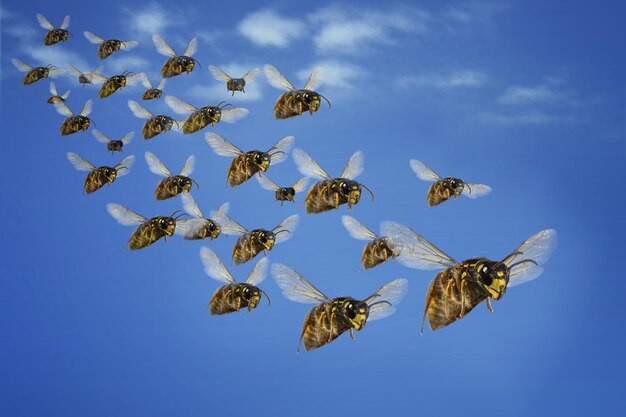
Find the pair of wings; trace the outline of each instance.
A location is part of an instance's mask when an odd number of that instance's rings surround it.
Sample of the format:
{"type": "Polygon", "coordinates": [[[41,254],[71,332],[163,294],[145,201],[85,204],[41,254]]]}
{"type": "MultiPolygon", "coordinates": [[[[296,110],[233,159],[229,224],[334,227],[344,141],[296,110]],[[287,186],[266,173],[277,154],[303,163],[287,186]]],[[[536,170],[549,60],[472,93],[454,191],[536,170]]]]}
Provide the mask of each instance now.
{"type": "MultiPolygon", "coordinates": [[[[69,117],[73,117],[74,114],[65,103],[66,102],[56,101],[54,104],[56,111],[60,114],[69,117]]],[[[87,116],[91,113],[92,109],[92,105],[93,103],[91,99],[88,99],[85,103],[79,115],[82,116],[87,116]]]]}
{"type": "MultiPolygon", "coordinates": [[[[98,130],[94,128],[93,133],[93,134],[97,141],[103,143],[108,143],[113,141],[112,139],[108,137],[98,130]]],[[[121,140],[124,145],[129,144],[132,140],[134,136],[135,132],[129,132],[120,138],[119,140],[121,140]]]]}
{"type": "MultiPolygon", "coordinates": [[[[276,263],[272,265],[272,274],[277,284],[281,289],[284,296],[289,300],[302,303],[312,304],[325,303],[331,300],[312,284],[296,271],[285,265],[276,263]]],[[[395,306],[399,303],[406,293],[408,288],[408,281],[405,279],[397,279],[384,285],[364,300],[370,307],[368,320],[375,320],[387,317],[395,312],[395,306]]]]}
{"type": "MultiPolygon", "coordinates": [[[[106,40],[97,35],[93,33],[88,31],[84,31],[83,33],[85,37],[90,43],[95,44],[103,44],[106,40]]],[[[134,41],[129,40],[127,41],[121,41],[121,49],[127,51],[132,49],[138,46],[140,42],[134,41]]]]}
{"type": "MultiPolygon", "coordinates": [[[[276,191],[282,188],[268,177],[265,175],[260,175],[260,174],[256,176],[258,181],[262,188],[268,190],[272,191],[276,191]]],[[[308,183],[308,178],[304,177],[297,181],[292,187],[296,193],[303,191],[306,187],[308,183]]]]}
{"type": "MultiPolygon", "coordinates": [[[[41,14],[37,13],[36,17],[41,27],[45,29],[50,30],[56,29],[50,22],[46,17],[41,14]]],[[[68,26],[69,28],[70,22],[70,16],[68,15],[66,16],[65,16],[60,26],[59,25],[59,29],[67,29],[68,26]]]]}
{"type": "MultiPolygon", "coordinates": [[[[160,36],[156,34],[153,34],[152,39],[155,46],[157,52],[165,56],[172,57],[178,56],[168,43],[160,36]]],[[[191,57],[197,50],[197,38],[193,37],[195,38],[191,39],[182,55],[183,56],[191,57]]]]}
{"type": "MultiPolygon", "coordinates": [[[[228,81],[234,78],[230,76],[218,67],[210,65],[209,70],[215,79],[219,81],[228,81]]],[[[255,79],[259,71],[259,67],[255,67],[250,70],[244,75],[241,77],[246,83],[251,81],[255,79]]]]}
{"type": "MultiPolygon", "coordinates": [[[[200,251],[200,257],[207,275],[219,281],[229,284],[238,284],[238,283],[231,274],[216,254],[212,250],[207,247],[202,247],[200,251]]],[[[256,286],[262,282],[266,277],[269,259],[265,256],[255,264],[244,283],[256,286]]]]}
{"type": "MultiPolygon", "coordinates": [[[[294,91],[298,90],[293,84],[289,82],[285,76],[280,71],[270,64],[266,64],[264,67],[264,71],[269,83],[274,87],[280,89],[285,89],[290,91],[294,91]]],[[[303,88],[305,90],[315,90],[320,84],[320,68],[315,68],[311,73],[303,88]]]]}
{"type": "MultiPolygon", "coordinates": [[[[218,134],[213,132],[207,132],[205,135],[205,140],[217,155],[225,157],[236,157],[245,153],[245,152],[218,134]]],[[[294,136],[286,136],[273,145],[267,152],[271,157],[270,161],[271,165],[275,165],[286,160],[290,151],[294,144],[295,140],[294,136]]]]}
{"type": "Polygon", "coordinates": [[[69,91],[71,90],[66,91],[64,94],[60,95],[58,93],[56,86],[54,82],[51,82],[50,84],[50,88],[49,90],[52,95],[56,97],[60,97],[64,100],[66,100],[69,96],[71,92],[69,91]]]}
{"type": "Polygon", "coordinates": [[[348,215],[342,215],[342,223],[345,228],[349,232],[350,236],[356,239],[369,241],[374,240],[380,237],[370,229],[357,220],[353,217],[348,215]]]}
{"type": "MultiPolygon", "coordinates": [[[[431,182],[435,182],[440,180],[443,178],[440,176],[424,164],[416,159],[412,159],[410,162],[410,166],[418,178],[424,181],[431,182]]],[[[465,196],[473,199],[490,194],[492,190],[491,187],[484,184],[474,183],[468,183],[464,182],[464,187],[462,193],[465,196]]]]}
{"type": "Polygon", "coordinates": [[[66,64],[66,67],[71,74],[78,77],[82,76],[86,77],[89,81],[91,83],[93,79],[94,76],[98,76],[104,78],[106,81],[106,77],[101,76],[99,73],[103,68],[103,66],[99,66],[97,67],[92,71],[88,72],[84,72],[84,73],[74,66],[70,64],[66,64]]]}
{"type": "Polygon", "coordinates": [[[140,224],[144,223],[148,221],[148,219],[141,215],[119,204],[113,203],[109,203],[107,206],[107,211],[119,224],[127,226],[131,226],[140,224]]]}
{"type": "Polygon", "coordinates": [[[154,117],[154,114],[152,113],[144,107],[135,101],[133,100],[129,100],[128,102],[128,106],[134,115],[139,118],[150,119],[154,117]]]}
{"type": "MultiPolygon", "coordinates": [[[[27,64],[22,61],[15,58],[11,60],[13,64],[20,72],[26,72],[30,71],[34,69],[31,65],[27,64]]],[[[48,70],[48,77],[56,77],[64,73],[65,70],[61,68],[49,67],[48,70]]]]}
{"type": "MultiPolygon", "coordinates": [[[[176,97],[169,95],[165,97],[166,104],[176,113],[186,115],[200,110],[199,108],[176,97]]],[[[249,110],[239,107],[235,107],[233,108],[222,108],[220,121],[223,121],[229,123],[233,123],[248,115],[249,110]]]]}
{"type": "MultiPolygon", "coordinates": [[[[132,74],[128,75],[124,75],[127,85],[133,85],[140,80],[143,84],[143,80],[147,78],[147,75],[142,72],[140,73],[132,74]]],[[[100,84],[105,82],[112,77],[108,78],[94,71],[91,73],[90,80],[93,84],[94,83],[100,84]]],[[[121,73],[117,75],[122,75],[121,73]]]]}
{"type": "MultiPolygon", "coordinates": [[[[77,170],[82,171],[92,171],[98,168],[97,167],[78,154],[71,152],[67,152],[67,158],[77,170]]],[[[114,167],[117,171],[117,177],[125,176],[130,170],[133,164],[135,159],[134,154],[126,157],[121,161],[114,167]]]]}
{"type": "MultiPolygon", "coordinates": [[[[149,151],[145,153],[145,159],[149,168],[151,172],[157,175],[165,177],[170,177],[175,176],[164,164],[157,156],[149,151]]],[[[195,166],[195,155],[190,155],[186,160],[179,174],[178,175],[186,177],[190,176],[194,170],[195,166]]]]}
{"type": "MultiPolygon", "coordinates": [[[[179,220],[177,224],[176,233],[183,235],[185,237],[195,236],[197,231],[201,229],[206,225],[208,221],[192,195],[189,193],[181,193],[181,198],[185,212],[193,218],[179,220]]],[[[210,212],[211,218],[219,217],[226,214],[229,209],[229,203],[224,203],[215,211],[210,212]]]]}
{"type": "MultiPolygon", "coordinates": [[[[295,162],[300,173],[308,177],[320,180],[328,180],[333,178],[309,155],[300,149],[294,149],[293,156],[295,162]]],[[[362,151],[356,151],[349,159],[339,178],[354,179],[364,171],[364,155],[362,151]]]]}
{"type": "MultiPolygon", "coordinates": [[[[234,220],[223,211],[219,211],[211,215],[212,217],[222,228],[222,232],[228,235],[243,235],[251,232],[234,220]]],[[[281,243],[290,239],[298,224],[299,220],[299,215],[291,215],[282,221],[273,229],[271,231],[276,234],[275,243],[281,243]],[[277,233],[285,230],[287,233],[277,233]]]]}
{"type": "MultiPolygon", "coordinates": [[[[152,84],[149,80],[147,76],[142,79],[142,83],[146,89],[152,89],[154,88],[152,84]]],[[[156,88],[156,89],[161,90],[162,90],[165,85],[167,79],[166,78],[162,78],[156,88]]]]}

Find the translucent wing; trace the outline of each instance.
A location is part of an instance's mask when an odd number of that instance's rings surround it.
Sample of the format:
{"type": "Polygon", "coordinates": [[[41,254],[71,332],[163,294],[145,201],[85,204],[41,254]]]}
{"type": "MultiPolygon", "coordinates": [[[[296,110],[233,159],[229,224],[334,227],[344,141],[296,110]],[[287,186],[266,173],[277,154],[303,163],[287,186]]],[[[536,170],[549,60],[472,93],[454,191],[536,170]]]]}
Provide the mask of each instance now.
{"type": "Polygon", "coordinates": [[[197,38],[194,37],[188,44],[184,52],[183,53],[184,56],[191,57],[197,50],[197,45],[198,43],[197,38]]]}
{"type": "Polygon", "coordinates": [[[87,31],[85,31],[83,32],[85,37],[90,43],[95,44],[101,44],[106,41],[105,40],[97,35],[94,34],[94,33],[87,31]]]}
{"type": "Polygon", "coordinates": [[[98,130],[94,128],[92,132],[97,141],[103,143],[108,143],[112,140],[98,130]]]}
{"type": "Polygon", "coordinates": [[[373,240],[379,238],[375,233],[353,217],[346,215],[342,215],[342,224],[353,238],[360,240],[364,240],[368,241],[373,240]]]}
{"type": "MultiPolygon", "coordinates": [[[[176,226],[175,233],[182,236],[187,239],[193,239],[201,230],[207,224],[207,220],[203,218],[188,218],[184,219],[176,220],[176,226]]],[[[181,195],[186,195],[190,193],[181,193],[181,195]]]]}
{"type": "Polygon", "coordinates": [[[218,210],[213,211],[210,213],[211,219],[217,221],[216,218],[224,215],[228,213],[229,207],[229,203],[223,203],[218,209],[218,210]]]}
{"type": "Polygon", "coordinates": [[[291,239],[299,221],[299,215],[293,215],[286,218],[277,226],[272,230],[275,234],[275,243],[281,243],[291,239]]]}
{"type": "Polygon", "coordinates": [[[107,206],[107,210],[112,217],[116,219],[119,224],[129,226],[143,223],[149,220],[144,217],[121,205],[113,203],[109,203],[107,206]]]}
{"type": "Polygon", "coordinates": [[[184,210],[191,216],[195,218],[204,218],[204,215],[191,193],[181,193],[181,198],[184,210]]]}
{"type": "Polygon", "coordinates": [[[207,132],[205,135],[205,140],[217,155],[227,157],[235,157],[244,153],[243,151],[218,134],[213,132],[207,132]]]}
{"type": "Polygon", "coordinates": [[[465,183],[462,193],[463,195],[473,199],[480,197],[485,196],[491,193],[492,189],[488,186],[484,184],[474,183],[465,183]]]}
{"type": "Polygon", "coordinates": [[[65,101],[68,98],[71,92],[69,89],[68,92],[67,90],[64,94],[63,93],[60,97],[64,99],[65,101]]]}
{"type": "Polygon", "coordinates": [[[312,157],[305,152],[299,149],[294,149],[293,154],[293,158],[296,165],[300,173],[308,177],[321,180],[331,179],[330,175],[322,168],[319,165],[312,157]]]}
{"type": "Polygon", "coordinates": [[[280,163],[286,160],[290,151],[293,146],[295,142],[295,138],[292,136],[287,136],[280,140],[273,146],[268,151],[271,157],[271,165],[275,165],[280,163]]]}
{"type": "Polygon", "coordinates": [[[121,49],[122,49],[126,51],[133,49],[139,45],[139,43],[138,41],[128,40],[122,42],[121,49]]]}
{"type": "Polygon", "coordinates": [[[255,79],[258,74],[259,70],[258,66],[248,71],[242,78],[243,78],[245,82],[249,82],[255,79]]]}
{"type": "Polygon", "coordinates": [[[74,66],[70,64],[66,64],[66,67],[71,74],[75,76],[80,76],[84,74],[78,69],[74,66]]]}
{"type": "Polygon", "coordinates": [[[182,100],[170,95],[165,97],[166,104],[175,112],[178,114],[187,114],[192,113],[198,110],[198,108],[182,100]]]}
{"type": "Polygon", "coordinates": [[[126,79],[127,85],[133,85],[138,81],[142,81],[147,78],[146,74],[144,73],[136,73],[138,74],[134,74],[126,76],[126,79]]]}
{"type": "Polygon", "coordinates": [[[117,171],[117,177],[120,177],[128,174],[133,165],[135,160],[135,155],[131,155],[126,157],[115,166],[115,167],[117,171]]]}
{"type": "Polygon", "coordinates": [[[50,87],[49,89],[50,93],[54,96],[58,96],[58,93],[54,82],[52,82],[50,83],[50,87]]]}
{"type": "Polygon", "coordinates": [[[221,110],[221,117],[220,121],[223,121],[228,123],[232,123],[243,118],[247,116],[250,110],[243,108],[237,107],[235,108],[229,108],[221,110]]]}
{"type": "Polygon", "coordinates": [[[166,78],[162,78],[156,88],[160,90],[162,90],[163,89],[165,85],[167,80],[166,78]]]}
{"type": "Polygon", "coordinates": [[[153,34],[152,39],[156,49],[158,53],[169,57],[173,57],[177,55],[175,52],[165,40],[160,36],[156,34],[153,34]]]}
{"type": "Polygon", "coordinates": [[[211,218],[219,224],[222,229],[222,232],[228,235],[240,235],[248,233],[247,229],[238,223],[225,213],[227,211],[219,211],[212,213],[211,218]]]}
{"type": "Polygon", "coordinates": [[[145,77],[142,81],[143,86],[147,89],[152,89],[153,87],[151,82],[150,81],[148,77],[145,77]]]}
{"type": "Polygon", "coordinates": [[[318,67],[313,70],[306,82],[304,88],[306,90],[314,90],[319,86],[320,80],[320,68],[318,67]]]}
{"type": "Polygon", "coordinates": [[[56,101],[53,105],[58,113],[65,116],[70,117],[74,116],[74,114],[73,113],[65,103],[66,102],[56,101]]]}
{"type": "Polygon", "coordinates": [[[105,82],[108,78],[98,73],[103,69],[103,66],[100,66],[93,70],[94,71],[88,72],[83,74],[90,82],[98,84],[105,82]]]}
{"type": "Polygon", "coordinates": [[[135,132],[129,132],[120,138],[120,139],[124,145],[125,145],[129,144],[132,140],[134,136],[135,132]]]}
{"type": "Polygon", "coordinates": [[[194,170],[195,166],[195,157],[194,155],[190,155],[186,160],[179,174],[179,175],[189,177],[187,176],[191,175],[194,170]]]}
{"type": "Polygon", "coordinates": [[[143,118],[148,119],[154,117],[152,113],[135,101],[131,100],[128,101],[128,106],[134,115],[139,118],[143,118]]]}
{"type": "Polygon", "coordinates": [[[269,190],[271,191],[275,191],[281,188],[280,186],[270,179],[265,175],[256,175],[255,177],[263,189],[269,190]]]}
{"type": "Polygon", "coordinates": [[[280,89],[284,89],[292,91],[297,90],[295,86],[289,82],[283,74],[273,66],[267,63],[264,67],[264,71],[269,83],[274,87],[280,89]]]}
{"type": "Polygon", "coordinates": [[[284,296],[291,301],[314,304],[323,303],[329,301],[329,298],[302,276],[288,266],[278,263],[273,263],[271,270],[272,275],[277,284],[281,289],[284,296]]]}
{"type": "Polygon", "coordinates": [[[215,79],[219,81],[227,81],[231,79],[233,77],[231,77],[226,73],[218,67],[214,66],[210,65],[212,66],[209,66],[209,70],[215,79]]]}
{"type": "Polygon", "coordinates": [[[50,68],[48,73],[48,77],[56,77],[63,74],[65,71],[64,69],[60,68],[50,68]]]}
{"type": "Polygon", "coordinates": [[[308,179],[307,177],[303,177],[295,183],[292,187],[296,193],[298,193],[304,190],[306,187],[308,183],[308,179]]]}
{"type": "Polygon", "coordinates": [[[36,14],[36,17],[41,27],[45,29],[50,30],[55,29],[53,25],[50,23],[48,19],[41,14],[37,13],[39,14],[36,14]]]}
{"type": "Polygon", "coordinates": [[[66,16],[65,16],[61,24],[60,29],[67,29],[68,26],[69,28],[70,22],[70,16],[68,15],[66,16]]]}
{"type": "Polygon", "coordinates": [[[257,262],[252,270],[249,274],[245,282],[245,283],[256,286],[262,282],[265,278],[267,273],[269,259],[266,257],[264,257],[257,262]]]}
{"type": "Polygon", "coordinates": [[[356,151],[350,158],[345,167],[341,175],[341,178],[354,179],[363,172],[364,168],[364,155],[362,151],[356,151]]]}
{"type": "Polygon", "coordinates": [[[19,71],[23,72],[27,72],[33,69],[33,67],[29,65],[18,59],[15,59],[15,58],[11,60],[13,64],[19,71]]]}
{"type": "Polygon", "coordinates": [[[226,268],[222,262],[216,254],[212,250],[207,247],[203,246],[200,251],[200,257],[203,264],[206,274],[215,279],[219,281],[224,282],[228,284],[236,284],[237,282],[226,268]]]}
{"type": "Polygon", "coordinates": [[[510,269],[508,287],[516,286],[530,281],[540,276],[543,271],[542,265],[550,258],[557,245],[557,232],[551,228],[540,232],[532,236],[524,242],[501,262],[505,263],[510,269]]]}
{"type": "Polygon", "coordinates": [[[91,163],[78,154],[71,152],[67,152],[67,158],[77,170],[82,171],[91,171],[97,168],[91,163]]]}
{"type": "Polygon", "coordinates": [[[369,312],[368,321],[381,319],[392,315],[396,310],[396,306],[403,298],[405,296],[408,289],[408,281],[405,279],[397,279],[386,284],[365,300],[369,307],[369,312]]]}
{"type": "Polygon", "coordinates": [[[93,103],[91,99],[90,99],[86,101],[80,113],[81,116],[87,116],[91,113],[92,109],[92,105],[93,103]]]}
{"type": "Polygon", "coordinates": [[[150,171],[155,174],[160,176],[167,177],[173,176],[170,170],[165,166],[161,160],[149,151],[145,153],[145,159],[150,171]]]}
{"type": "Polygon", "coordinates": [[[416,159],[410,159],[410,166],[419,179],[426,181],[432,182],[437,181],[441,179],[441,177],[424,164],[416,159]]]}

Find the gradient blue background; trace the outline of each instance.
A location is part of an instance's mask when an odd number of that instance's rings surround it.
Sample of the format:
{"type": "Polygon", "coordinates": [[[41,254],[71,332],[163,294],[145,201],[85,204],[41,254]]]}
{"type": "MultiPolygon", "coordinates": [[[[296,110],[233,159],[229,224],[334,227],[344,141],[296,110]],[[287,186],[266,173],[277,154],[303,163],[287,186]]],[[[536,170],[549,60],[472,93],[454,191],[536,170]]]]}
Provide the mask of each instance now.
{"type": "MultiPolygon", "coordinates": [[[[426,415],[596,415],[624,409],[624,187],[625,169],[624,102],[624,11],[622,2],[471,2],[407,4],[291,4],[287,2],[230,6],[205,2],[182,7],[156,3],[100,2],[4,2],[2,6],[2,63],[1,108],[3,217],[0,304],[0,414],[7,416],[152,416],[413,414],[426,415]],[[307,217],[303,209],[304,194],[282,207],[253,180],[233,190],[224,186],[229,160],[213,154],[203,138],[212,129],[245,150],[267,147],[289,134],[331,174],[338,175],[351,153],[360,148],[366,155],[365,172],[358,178],[376,192],[375,203],[365,198],[349,213],[375,230],[381,220],[392,219],[414,228],[457,260],[482,255],[498,260],[536,231],[551,227],[559,232],[559,245],[540,279],[510,290],[490,314],[483,305],[450,327],[418,336],[426,289],[435,273],[406,269],[394,261],[364,272],[358,264],[364,243],[350,238],[339,221],[347,209],[307,217]],[[290,213],[303,216],[292,240],[274,247],[269,260],[292,266],[330,296],[365,297],[384,283],[399,277],[409,278],[410,290],[393,317],[368,324],[353,343],[346,335],[318,351],[295,353],[302,321],[310,306],[286,301],[270,276],[262,285],[273,301],[248,314],[212,316],[204,309],[219,283],[205,275],[197,253],[207,244],[228,264],[234,238],[222,238],[212,242],[188,242],[176,237],[131,254],[125,247],[132,228],[118,225],[105,211],[106,202],[119,202],[149,217],[181,208],[179,198],[157,203],[152,194],[159,179],[148,171],[142,155],[149,149],[176,171],[190,153],[197,155],[195,178],[202,187],[193,193],[206,213],[229,200],[232,217],[247,227],[273,227],[290,213]],[[133,19],[149,22],[180,52],[192,36],[200,36],[197,71],[168,81],[165,91],[200,106],[227,98],[207,70],[209,65],[249,67],[272,63],[297,85],[317,62],[329,68],[323,92],[334,104],[313,115],[276,122],[271,111],[279,93],[260,76],[247,97],[237,95],[230,101],[250,109],[249,117],[233,125],[221,124],[189,136],[170,133],[145,142],[138,136],[144,122],[131,115],[126,100],[140,98],[143,87],[130,87],[101,101],[94,86],[81,87],[68,75],[55,80],[60,91],[73,90],[67,104],[77,113],[87,98],[94,98],[93,118],[99,130],[114,138],[134,129],[139,133],[124,153],[138,156],[131,174],[88,197],[81,192],[84,174],[74,170],[64,154],[76,151],[97,165],[117,163],[122,156],[108,154],[89,132],[63,137],[57,132],[63,119],[48,103],[48,81],[25,87],[9,59],[16,57],[33,64],[97,65],[96,47],[85,40],[81,31],[141,41],[139,48],[105,59],[105,76],[122,69],[147,70],[155,84],[164,57],[155,52],[148,29],[133,19]],[[418,180],[409,168],[408,159],[418,158],[440,173],[492,185],[492,195],[475,201],[462,198],[428,210],[425,200],[428,185],[418,180]],[[73,39],[45,49],[35,15],[39,11],[57,25],[65,14],[71,14],[73,39]],[[362,30],[351,44],[341,29],[355,22],[362,30]],[[268,15],[287,25],[263,24],[268,15]]],[[[291,183],[300,177],[291,159],[270,169],[269,176],[279,183],[291,183]]],[[[230,269],[237,279],[244,280],[253,263],[230,269]]],[[[170,112],[162,102],[144,102],[150,110],[170,112]]]]}

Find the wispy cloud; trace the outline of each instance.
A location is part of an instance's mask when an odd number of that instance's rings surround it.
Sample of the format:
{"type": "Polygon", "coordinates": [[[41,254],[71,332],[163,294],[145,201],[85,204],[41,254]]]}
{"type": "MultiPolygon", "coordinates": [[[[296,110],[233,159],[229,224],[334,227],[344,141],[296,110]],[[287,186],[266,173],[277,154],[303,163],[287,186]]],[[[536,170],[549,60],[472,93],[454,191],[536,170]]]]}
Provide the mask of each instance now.
{"type": "Polygon", "coordinates": [[[464,24],[483,23],[492,19],[497,14],[504,11],[510,7],[509,5],[503,2],[471,1],[462,4],[458,4],[447,9],[443,14],[444,19],[453,22],[464,24]]]}
{"type": "MultiPolygon", "coordinates": [[[[232,92],[226,91],[226,81],[218,81],[211,78],[206,84],[192,86],[186,91],[190,96],[199,100],[210,100],[210,102],[231,101],[233,100],[232,92]]],[[[263,96],[260,80],[262,71],[260,70],[256,78],[248,83],[246,83],[245,89],[245,93],[240,92],[236,92],[234,97],[237,101],[246,102],[256,101],[260,100],[263,96]]],[[[218,65],[221,69],[232,77],[241,77],[256,65],[251,64],[247,64],[227,63],[229,64],[218,65]]]]}
{"type": "Polygon", "coordinates": [[[515,85],[507,88],[503,94],[498,99],[499,103],[507,105],[551,104],[567,103],[574,99],[573,94],[570,92],[560,91],[548,85],[526,86],[519,86],[515,85]]]}
{"type": "Polygon", "coordinates": [[[504,113],[485,112],[478,115],[483,122],[490,124],[494,124],[504,126],[535,125],[543,125],[563,121],[567,119],[537,110],[530,110],[521,112],[504,114],[504,113]]]}
{"type": "Polygon", "coordinates": [[[282,16],[271,10],[263,10],[253,13],[247,16],[238,24],[237,28],[240,33],[255,44],[264,47],[276,47],[283,48],[287,46],[294,40],[300,38],[305,34],[306,26],[303,21],[296,19],[282,16]]]}
{"type": "Polygon", "coordinates": [[[357,80],[367,76],[367,71],[360,67],[345,61],[328,60],[318,62],[311,66],[298,72],[297,76],[300,81],[300,86],[303,86],[314,68],[320,67],[320,85],[333,89],[333,91],[342,90],[351,90],[355,88],[355,83],[357,80]]]}
{"type": "Polygon", "coordinates": [[[473,70],[460,70],[450,72],[446,74],[438,74],[434,73],[426,74],[420,74],[413,76],[405,76],[398,79],[397,84],[402,87],[432,87],[444,89],[448,89],[462,87],[478,87],[484,85],[487,81],[488,77],[484,72],[473,70]]]}
{"type": "Polygon", "coordinates": [[[184,20],[178,8],[174,9],[166,10],[163,6],[154,2],[140,8],[124,8],[122,11],[124,17],[123,20],[124,25],[137,37],[143,40],[148,39],[153,33],[161,34],[165,33],[169,27],[176,27],[185,21],[184,20]]]}
{"type": "Polygon", "coordinates": [[[127,70],[131,70],[135,72],[139,72],[144,70],[150,67],[149,61],[139,56],[127,55],[121,55],[125,52],[118,52],[116,58],[107,64],[107,70],[114,73],[119,73],[127,70]]]}

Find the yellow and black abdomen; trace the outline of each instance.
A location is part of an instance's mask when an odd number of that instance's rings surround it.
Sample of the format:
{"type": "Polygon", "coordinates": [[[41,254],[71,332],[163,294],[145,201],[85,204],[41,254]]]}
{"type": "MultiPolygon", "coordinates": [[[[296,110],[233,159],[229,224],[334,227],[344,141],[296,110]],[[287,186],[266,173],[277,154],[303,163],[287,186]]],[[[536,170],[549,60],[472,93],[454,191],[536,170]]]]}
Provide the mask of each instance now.
{"type": "Polygon", "coordinates": [[[388,246],[382,237],[381,239],[377,239],[370,242],[365,246],[362,256],[362,264],[365,270],[374,267],[385,261],[390,257],[395,256],[395,254],[388,246]]]}
{"type": "Polygon", "coordinates": [[[247,153],[236,156],[232,161],[228,171],[228,180],[231,187],[239,185],[246,181],[256,174],[259,170],[258,166],[251,161],[249,153],[247,153]]]}
{"type": "Polygon", "coordinates": [[[214,294],[210,302],[210,313],[213,315],[225,314],[239,311],[242,308],[248,307],[248,303],[246,299],[241,296],[240,291],[238,291],[240,284],[227,284],[217,289],[214,294]]]}
{"type": "Polygon", "coordinates": [[[340,194],[333,190],[333,186],[334,180],[322,180],[313,185],[307,194],[305,201],[305,205],[307,213],[318,213],[338,208],[340,204],[340,194]]]}
{"type": "Polygon", "coordinates": [[[95,192],[109,182],[109,180],[106,174],[105,169],[107,167],[101,167],[94,170],[90,171],[87,175],[85,179],[84,186],[85,193],[89,194],[95,192]]]}
{"type": "Polygon", "coordinates": [[[318,348],[334,340],[343,333],[351,328],[349,321],[340,314],[333,314],[336,308],[336,303],[332,300],[312,308],[305,318],[302,331],[300,342],[304,341],[305,348],[307,351],[318,348]]]}
{"type": "Polygon", "coordinates": [[[158,227],[154,218],[137,227],[131,236],[128,243],[131,250],[137,250],[148,246],[154,243],[166,235],[165,231],[158,227]]]}

